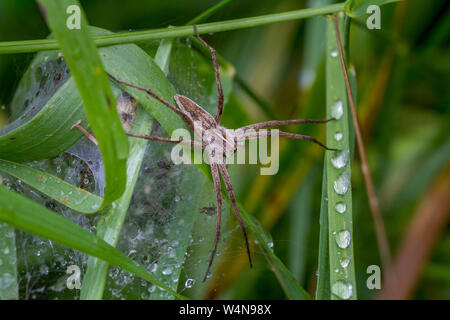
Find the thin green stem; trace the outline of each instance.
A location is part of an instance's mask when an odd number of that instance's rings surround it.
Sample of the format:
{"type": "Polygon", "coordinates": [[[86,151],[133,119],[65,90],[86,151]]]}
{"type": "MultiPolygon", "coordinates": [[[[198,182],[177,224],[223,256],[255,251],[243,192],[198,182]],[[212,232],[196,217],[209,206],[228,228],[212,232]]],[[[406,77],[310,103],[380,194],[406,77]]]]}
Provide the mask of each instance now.
{"type": "Polygon", "coordinates": [[[233,1],[235,0],[223,0],[214,6],[208,9],[195,17],[187,22],[186,25],[190,25],[205,21],[211,16],[233,1]]]}
{"type": "MultiPolygon", "coordinates": [[[[329,5],[315,8],[311,8],[266,15],[201,24],[197,25],[200,34],[215,32],[220,32],[241,29],[294,20],[302,19],[339,12],[344,10],[344,3],[329,5]]],[[[135,32],[125,32],[102,36],[92,37],[97,46],[106,46],[118,44],[130,43],[169,38],[184,37],[195,35],[192,26],[175,27],[135,32]]],[[[41,40],[31,40],[4,42],[0,43],[0,54],[8,54],[60,49],[57,41],[53,39],[43,39],[41,40]]]]}

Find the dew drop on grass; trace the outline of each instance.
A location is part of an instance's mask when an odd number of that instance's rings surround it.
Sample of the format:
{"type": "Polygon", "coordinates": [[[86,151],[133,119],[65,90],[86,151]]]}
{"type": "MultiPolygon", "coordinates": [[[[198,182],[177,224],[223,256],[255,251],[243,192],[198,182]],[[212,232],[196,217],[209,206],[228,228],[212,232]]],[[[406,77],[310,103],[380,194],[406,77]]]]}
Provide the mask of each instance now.
{"type": "Polygon", "coordinates": [[[342,117],[343,113],[343,104],[341,100],[337,100],[331,107],[331,116],[337,120],[338,120],[342,117]]]}
{"type": "Polygon", "coordinates": [[[342,268],[346,269],[348,266],[350,262],[350,259],[347,257],[340,259],[340,264],[342,268]]]}
{"type": "Polygon", "coordinates": [[[168,266],[166,267],[162,270],[162,274],[164,275],[168,275],[172,274],[173,269],[172,266],[168,266]]]}
{"type": "Polygon", "coordinates": [[[350,186],[350,180],[348,174],[344,172],[334,181],[334,189],[336,193],[342,195],[346,194],[350,186]]]}
{"type": "Polygon", "coordinates": [[[188,288],[192,288],[195,283],[195,279],[187,279],[185,282],[185,287],[188,288]]]}
{"type": "Polygon", "coordinates": [[[336,134],[335,132],[334,139],[337,141],[341,141],[343,137],[343,134],[341,132],[337,132],[336,134]]]}
{"type": "Polygon", "coordinates": [[[331,160],[333,166],[337,169],[343,168],[347,163],[349,158],[349,150],[347,149],[340,152],[334,157],[331,160]]]}
{"type": "Polygon", "coordinates": [[[334,58],[338,56],[338,51],[336,50],[334,52],[333,50],[330,54],[331,56],[332,57],[334,58]]]}
{"type": "Polygon", "coordinates": [[[335,206],[335,208],[337,212],[343,214],[341,213],[345,213],[346,209],[346,204],[342,202],[338,202],[335,206]]]}
{"type": "Polygon", "coordinates": [[[352,297],[353,293],[353,286],[350,284],[346,283],[342,281],[336,281],[332,286],[331,290],[333,294],[343,299],[348,299],[352,297]]]}
{"type": "Polygon", "coordinates": [[[349,231],[347,230],[342,230],[336,234],[336,242],[339,247],[343,249],[347,248],[350,244],[351,239],[351,235],[349,231]]]}

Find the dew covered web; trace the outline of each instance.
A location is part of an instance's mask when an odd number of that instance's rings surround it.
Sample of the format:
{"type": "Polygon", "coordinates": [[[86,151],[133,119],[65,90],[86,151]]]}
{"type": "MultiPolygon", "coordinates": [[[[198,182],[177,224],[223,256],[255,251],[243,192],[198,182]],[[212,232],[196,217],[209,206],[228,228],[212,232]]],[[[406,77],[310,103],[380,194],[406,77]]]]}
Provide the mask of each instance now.
{"type": "MultiPolygon", "coordinates": [[[[173,145],[151,141],[146,148],[145,156],[117,248],[152,272],[167,285],[192,298],[204,298],[210,283],[202,284],[202,279],[207,266],[214,238],[216,219],[216,198],[212,184],[195,165],[174,165],[169,158],[173,145]]],[[[82,278],[85,274],[88,256],[53,242],[16,230],[16,238],[20,299],[68,299],[79,298],[80,290],[70,289],[66,286],[68,266],[75,265],[80,268],[82,278]]],[[[96,146],[86,138],[82,138],[79,142],[66,152],[55,158],[28,164],[33,167],[55,175],[74,185],[99,195],[103,194],[104,182],[101,158],[96,146]]],[[[192,98],[202,104],[214,115],[216,99],[213,74],[198,74],[198,55],[184,45],[177,44],[173,52],[169,78],[178,92],[192,98]]],[[[173,298],[169,294],[128,272],[112,266],[109,271],[103,299],[144,299],[173,298]]],[[[60,214],[88,230],[94,233],[101,213],[94,215],[84,215],[73,211],[13,178],[2,173],[4,185],[60,214]]],[[[235,217],[229,221],[231,207],[224,201],[221,241],[212,271],[223,259],[232,265],[233,254],[242,248],[244,244],[235,217]],[[225,245],[231,238],[236,238],[234,249],[224,251],[225,245]]],[[[152,131],[153,135],[168,136],[160,125],[154,120],[152,131]]],[[[208,283],[216,277],[222,277],[224,273],[209,279],[208,283]]],[[[52,70],[43,70],[44,74],[52,70]]],[[[45,85],[53,86],[51,82],[45,85]]]]}

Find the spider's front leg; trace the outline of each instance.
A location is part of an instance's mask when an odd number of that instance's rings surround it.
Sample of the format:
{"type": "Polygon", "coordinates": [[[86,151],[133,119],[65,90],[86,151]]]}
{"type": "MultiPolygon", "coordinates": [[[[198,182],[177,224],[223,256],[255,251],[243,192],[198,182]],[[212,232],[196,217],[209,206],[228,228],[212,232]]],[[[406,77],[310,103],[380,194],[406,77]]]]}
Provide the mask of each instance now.
{"type": "MultiPolygon", "coordinates": [[[[126,136],[144,139],[152,141],[166,142],[169,143],[177,144],[181,144],[194,147],[195,148],[203,148],[203,146],[200,142],[189,140],[179,140],[162,137],[147,135],[142,135],[125,132],[126,136]]],[[[90,140],[95,144],[98,145],[98,142],[96,138],[81,125],[81,120],[80,120],[72,126],[71,129],[77,128],[78,129],[90,140]]]]}
{"type": "MultiPolygon", "coordinates": [[[[329,148],[316,139],[310,136],[291,133],[290,133],[277,130],[275,132],[281,137],[293,138],[293,139],[310,141],[320,146],[326,150],[333,151],[338,151],[338,149],[329,148]]],[[[256,131],[248,132],[242,131],[242,133],[238,135],[237,139],[239,140],[237,141],[243,141],[261,138],[267,137],[273,135],[273,130],[268,130],[270,131],[256,131]]]]}

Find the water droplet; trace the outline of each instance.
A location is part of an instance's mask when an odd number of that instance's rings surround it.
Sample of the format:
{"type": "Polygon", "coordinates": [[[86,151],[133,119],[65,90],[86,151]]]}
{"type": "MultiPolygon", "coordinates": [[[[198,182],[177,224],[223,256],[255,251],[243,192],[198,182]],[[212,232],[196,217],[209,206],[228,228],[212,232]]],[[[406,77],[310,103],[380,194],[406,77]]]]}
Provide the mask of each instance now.
{"type": "Polygon", "coordinates": [[[336,50],[334,51],[332,51],[330,55],[332,55],[330,56],[334,58],[338,56],[338,51],[336,50]]]}
{"type": "Polygon", "coordinates": [[[336,132],[338,133],[335,133],[334,137],[336,141],[341,141],[343,137],[343,134],[340,132],[336,132]]]}
{"type": "Polygon", "coordinates": [[[349,158],[349,151],[350,150],[346,149],[337,154],[336,156],[331,159],[332,165],[337,169],[343,168],[347,163],[349,158]]]}
{"type": "Polygon", "coordinates": [[[351,235],[349,231],[347,230],[342,230],[336,234],[336,242],[339,247],[343,249],[347,248],[350,244],[351,239],[351,235]]]}
{"type": "Polygon", "coordinates": [[[332,293],[339,297],[343,299],[348,299],[352,297],[353,293],[353,286],[350,284],[346,283],[342,281],[337,281],[337,282],[333,284],[331,289],[332,293]]]}
{"type": "Polygon", "coordinates": [[[346,211],[346,204],[342,202],[340,202],[335,205],[335,208],[337,212],[342,214],[343,213],[346,211]]]}
{"type": "Polygon", "coordinates": [[[338,177],[336,181],[334,181],[334,189],[336,193],[342,195],[346,194],[350,186],[350,180],[348,174],[345,172],[338,177]]]}
{"type": "Polygon", "coordinates": [[[185,287],[188,288],[192,288],[195,283],[195,280],[193,279],[187,279],[185,283],[185,287]]]}
{"type": "Polygon", "coordinates": [[[158,268],[158,264],[157,263],[153,263],[150,268],[150,271],[154,273],[155,272],[156,272],[158,268]]]}
{"type": "Polygon", "coordinates": [[[169,258],[175,258],[176,254],[176,252],[174,248],[170,247],[168,249],[168,254],[169,258]]]}
{"type": "Polygon", "coordinates": [[[269,242],[268,244],[269,248],[273,248],[274,245],[273,242],[269,242]]]}
{"type": "Polygon", "coordinates": [[[331,116],[336,119],[338,120],[342,117],[343,113],[343,104],[341,100],[337,100],[331,107],[331,116]]]}
{"type": "Polygon", "coordinates": [[[173,268],[171,266],[167,266],[169,267],[165,267],[162,271],[163,276],[164,275],[168,275],[172,274],[173,268]]]}
{"type": "Polygon", "coordinates": [[[346,269],[348,266],[350,262],[350,259],[347,257],[340,259],[340,264],[342,268],[346,269]]]}

